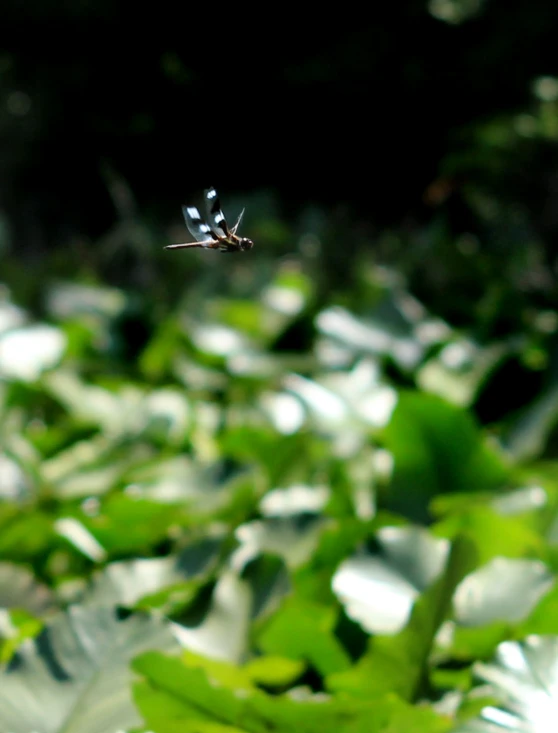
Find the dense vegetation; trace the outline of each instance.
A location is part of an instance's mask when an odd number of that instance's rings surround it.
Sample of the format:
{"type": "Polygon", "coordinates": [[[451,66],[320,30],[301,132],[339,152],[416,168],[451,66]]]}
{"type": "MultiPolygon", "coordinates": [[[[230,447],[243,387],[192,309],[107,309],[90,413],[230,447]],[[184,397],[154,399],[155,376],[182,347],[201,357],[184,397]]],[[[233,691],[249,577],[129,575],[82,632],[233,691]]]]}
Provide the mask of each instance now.
{"type": "MultiPolygon", "coordinates": [[[[4,187],[0,226],[0,733],[230,732],[491,733],[496,730],[548,733],[558,718],[558,567],[557,359],[555,160],[558,131],[558,80],[529,66],[492,101],[473,48],[452,65],[478,81],[479,94],[467,120],[436,108],[434,129],[446,131],[433,159],[433,135],[413,160],[412,183],[351,199],[353,182],[330,180],[300,163],[291,187],[271,186],[275,149],[261,187],[222,172],[224,208],[232,217],[246,204],[243,232],[257,243],[250,253],[164,252],[163,245],[186,235],[177,217],[182,189],[164,201],[175,175],[155,192],[130,164],[138,124],[135,93],[123,96],[118,111],[97,108],[85,136],[96,145],[80,158],[85,189],[63,183],[65,153],[51,190],[37,183],[51,168],[41,140],[64,83],[98,77],[76,48],[73,66],[44,65],[34,78],[21,47],[5,53],[0,132],[23,135],[2,163],[13,184],[4,187]],[[110,203],[94,225],[96,207],[103,198],[110,203]],[[323,178],[314,198],[304,184],[323,178]],[[122,158],[109,148],[122,135],[122,158]],[[28,156],[24,141],[32,140],[38,157],[28,156]],[[42,98],[32,86],[47,79],[42,98]]],[[[548,32],[544,22],[514,4],[498,36],[493,4],[431,2],[430,15],[419,20],[446,47],[467,41],[467,21],[488,32],[481,47],[495,51],[522,29],[529,49],[548,32]]],[[[283,68],[287,88],[308,82],[335,91],[335,76],[312,37],[303,60],[294,55],[283,68]]],[[[341,37],[335,51],[339,69],[365,69],[354,85],[370,83],[370,28],[341,37]]],[[[194,57],[178,58],[170,30],[162,68],[170,83],[196,92],[194,57]]],[[[409,48],[400,79],[425,80],[435,51],[409,48]]],[[[405,175],[394,156],[383,164],[391,183],[405,175]]],[[[96,10],[116,35],[121,26],[101,2],[96,10]]],[[[145,103],[164,110],[172,95],[167,89],[145,103]]],[[[402,23],[412,28],[418,3],[408,2],[402,23]]],[[[162,50],[154,44],[138,62],[140,69],[162,50]]],[[[386,9],[387,36],[399,27],[386,9]]],[[[160,131],[151,138],[148,162],[156,149],[160,131]]],[[[256,139],[247,160],[262,156],[256,139]]],[[[107,40],[106,68],[116,63],[107,40]]],[[[248,51],[231,62],[248,64],[248,51]]]]}

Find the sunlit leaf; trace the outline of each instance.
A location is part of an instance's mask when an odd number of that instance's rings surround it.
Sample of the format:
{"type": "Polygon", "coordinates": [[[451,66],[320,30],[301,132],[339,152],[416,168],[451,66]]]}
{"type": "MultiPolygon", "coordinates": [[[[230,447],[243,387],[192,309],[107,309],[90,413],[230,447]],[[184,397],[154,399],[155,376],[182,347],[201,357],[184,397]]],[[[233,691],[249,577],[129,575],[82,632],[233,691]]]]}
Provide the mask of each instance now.
{"type": "Polygon", "coordinates": [[[501,702],[501,708],[494,705],[485,707],[479,719],[469,721],[456,728],[456,733],[496,733],[496,731],[508,731],[512,733],[554,733],[558,716],[558,639],[554,637],[533,637],[528,638],[524,643],[506,642],[499,646],[495,662],[491,664],[477,663],[474,668],[478,677],[488,685],[485,694],[495,698],[501,702]]]}
{"type": "Polygon", "coordinates": [[[493,561],[469,575],[458,586],[454,599],[455,615],[458,622],[466,626],[478,626],[496,621],[504,621],[517,622],[526,617],[536,604],[552,587],[554,583],[553,575],[541,562],[523,559],[495,558],[493,561]]]}
{"type": "Polygon", "coordinates": [[[59,281],[50,288],[46,302],[47,308],[52,315],[61,320],[72,319],[78,316],[94,318],[98,323],[113,318],[121,313],[126,304],[126,298],[123,292],[116,288],[110,288],[99,285],[89,286],[79,283],[59,281]]]}
{"type": "Polygon", "coordinates": [[[219,539],[207,539],[192,544],[177,555],[161,558],[140,559],[110,563],[105,568],[94,575],[86,596],[88,605],[110,606],[114,605],[132,607],[141,600],[150,597],[155,601],[156,595],[168,588],[167,598],[159,597],[159,601],[172,602],[173,591],[185,600],[187,591],[186,582],[199,580],[207,575],[216,565],[222,543],[219,539]]]}
{"type": "Polygon", "coordinates": [[[247,582],[239,578],[237,574],[229,571],[222,574],[214,589],[208,610],[201,622],[190,625],[183,624],[175,627],[175,632],[182,645],[191,651],[204,655],[213,659],[224,660],[237,663],[244,659],[248,646],[248,637],[252,598],[251,590],[247,582]]]}
{"type": "Polygon", "coordinates": [[[26,497],[28,493],[29,485],[24,472],[16,461],[6,455],[0,454],[0,499],[20,500],[26,497]]]}
{"type": "Polygon", "coordinates": [[[162,623],[142,616],[134,616],[120,621],[112,609],[89,609],[74,607],[66,614],[61,614],[46,627],[36,641],[28,641],[18,652],[6,670],[0,671],[0,732],[5,733],[53,733],[57,732],[104,733],[136,725],[140,723],[130,696],[131,677],[128,666],[129,660],[144,650],[155,647],[169,650],[176,647],[176,643],[167,627],[162,623]]]}
{"type": "Polygon", "coordinates": [[[264,520],[257,520],[242,525],[237,528],[236,533],[240,546],[236,553],[236,562],[241,565],[259,555],[264,553],[275,554],[282,558],[289,567],[297,567],[308,561],[317,545],[321,533],[327,525],[327,520],[319,517],[301,515],[297,516],[268,518],[264,520]]]}
{"type": "Polygon", "coordinates": [[[385,307],[378,308],[377,313],[365,320],[358,318],[340,307],[332,307],[320,313],[317,319],[317,325],[320,331],[327,335],[348,345],[357,352],[377,354],[389,354],[406,368],[411,368],[417,364],[423,355],[425,347],[415,335],[412,327],[398,309],[388,302],[385,307]]]}
{"type": "Polygon", "coordinates": [[[451,602],[455,588],[475,562],[474,548],[467,540],[459,540],[453,544],[443,572],[431,586],[415,601],[409,621],[404,629],[394,636],[378,636],[370,639],[366,652],[350,669],[330,676],[327,681],[329,688],[366,699],[379,693],[396,692],[405,699],[414,700],[425,689],[429,663],[435,638],[451,609],[451,602]]]}
{"type": "Polygon", "coordinates": [[[414,602],[443,570],[449,551],[449,543],[444,540],[436,539],[423,530],[410,527],[385,527],[378,532],[377,539],[383,551],[383,555],[360,554],[347,559],[338,568],[332,580],[333,591],[344,605],[346,613],[354,620],[359,622],[369,633],[388,634],[400,631],[407,622],[414,602]]]}
{"type": "Polygon", "coordinates": [[[34,381],[40,376],[42,372],[55,366],[61,358],[66,344],[64,335],[59,329],[45,325],[36,325],[21,329],[6,331],[0,334],[0,376],[25,381],[34,381]]]}

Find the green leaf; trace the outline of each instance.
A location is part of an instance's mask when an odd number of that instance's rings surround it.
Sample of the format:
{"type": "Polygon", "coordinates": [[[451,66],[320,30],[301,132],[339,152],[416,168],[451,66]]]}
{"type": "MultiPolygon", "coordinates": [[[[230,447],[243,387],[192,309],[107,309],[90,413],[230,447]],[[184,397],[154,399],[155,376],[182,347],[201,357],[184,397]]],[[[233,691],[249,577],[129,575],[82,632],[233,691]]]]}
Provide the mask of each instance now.
{"type": "Polygon", "coordinates": [[[436,525],[436,533],[443,536],[452,537],[464,536],[475,545],[478,558],[479,565],[485,564],[497,556],[518,557],[544,554],[545,550],[543,539],[520,517],[502,516],[489,507],[474,506],[450,517],[436,525]]]}
{"type": "Polygon", "coordinates": [[[429,673],[428,665],[436,635],[442,623],[450,613],[453,594],[457,585],[475,562],[474,546],[462,538],[454,543],[443,575],[416,601],[410,620],[405,629],[395,636],[378,636],[370,640],[368,650],[355,665],[346,671],[329,676],[327,683],[329,689],[343,692],[366,699],[393,691],[408,701],[416,700],[425,690],[429,673]]]}
{"type": "Polygon", "coordinates": [[[108,553],[116,553],[145,552],[148,547],[166,538],[170,527],[178,521],[180,515],[176,506],[149,501],[132,495],[114,494],[104,502],[100,512],[93,516],[80,515],[80,520],[108,553]]]}
{"type": "Polygon", "coordinates": [[[38,635],[43,625],[38,619],[33,617],[27,611],[13,610],[8,613],[4,611],[0,610],[0,667],[8,663],[12,658],[17,650],[26,639],[30,639],[38,635]]]}
{"type": "Polygon", "coordinates": [[[303,660],[310,664],[323,675],[333,674],[350,668],[350,659],[333,632],[337,617],[336,608],[329,608],[297,598],[288,598],[278,612],[274,615],[258,638],[258,646],[267,654],[281,655],[297,660],[303,660]]]}
{"type": "Polygon", "coordinates": [[[428,505],[431,499],[440,493],[493,491],[502,488],[508,477],[508,472],[497,455],[486,446],[470,414],[434,396],[416,393],[402,393],[390,422],[383,433],[386,446],[392,453],[394,460],[394,471],[388,497],[388,507],[410,518],[425,520],[429,518],[428,505]]]}
{"type": "Polygon", "coordinates": [[[297,699],[285,696],[272,696],[245,686],[237,687],[230,681],[226,684],[217,676],[202,669],[203,662],[188,657],[184,660],[166,657],[155,652],[143,655],[134,661],[133,668],[144,677],[144,681],[136,683],[134,690],[135,700],[148,726],[158,733],[175,733],[180,730],[201,730],[211,723],[226,727],[213,730],[238,730],[247,733],[268,733],[271,729],[277,733],[316,733],[339,733],[401,733],[440,733],[449,730],[450,722],[441,718],[427,708],[412,708],[392,695],[370,702],[360,700],[338,699],[301,693],[297,699]],[[175,727],[179,721],[184,724],[183,728],[175,727]]]}
{"type": "Polygon", "coordinates": [[[247,663],[245,669],[252,681],[256,684],[260,684],[269,687],[282,687],[290,684],[296,680],[302,673],[305,666],[303,662],[285,658],[278,656],[262,656],[254,659],[247,663]]]}
{"type": "Polygon", "coordinates": [[[11,506],[0,506],[0,557],[9,558],[15,561],[24,561],[46,554],[56,538],[52,523],[52,518],[40,511],[28,513],[22,511],[16,512],[11,506]]]}
{"type": "Polygon", "coordinates": [[[519,626],[517,634],[518,638],[524,638],[531,634],[548,635],[554,635],[558,636],[558,585],[555,584],[553,588],[541,599],[528,618],[523,621],[519,626]]]}

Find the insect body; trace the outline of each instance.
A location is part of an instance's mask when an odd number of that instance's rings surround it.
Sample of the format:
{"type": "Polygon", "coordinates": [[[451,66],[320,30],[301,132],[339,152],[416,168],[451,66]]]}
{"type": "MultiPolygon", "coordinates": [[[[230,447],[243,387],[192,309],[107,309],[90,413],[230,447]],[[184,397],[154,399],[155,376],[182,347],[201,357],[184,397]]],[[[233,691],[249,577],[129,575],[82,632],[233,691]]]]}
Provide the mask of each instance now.
{"type": "Polygon", "coordinates": [[[229,228],[221,208],[216,190],[212,187],[204,191],[204,198],[207,217],[207,222],[203,219],[196,207],[183,206],[183,213],[188,230],[197,241],[195,242],[168,245],[165,249],[198,248],[206,248],[219,250],[223,252],[239,252],[248,250],[253,247],[253,242],[249,238],[239,237],[236,233],[244,212],[243,210],[232,228],[229,228]]]}

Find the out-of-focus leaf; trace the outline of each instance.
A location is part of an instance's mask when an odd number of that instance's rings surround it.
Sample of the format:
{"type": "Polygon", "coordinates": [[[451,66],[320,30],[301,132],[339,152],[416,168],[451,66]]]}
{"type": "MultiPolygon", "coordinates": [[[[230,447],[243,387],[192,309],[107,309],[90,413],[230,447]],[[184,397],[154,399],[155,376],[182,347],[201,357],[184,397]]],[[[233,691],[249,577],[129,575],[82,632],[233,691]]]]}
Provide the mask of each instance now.
{"type": "Polygon", "coordinates": [[[311,556],[306,563],[297,569],[295,579],[297,587],[304,597],[319,603],[330,604],[334,598],[331,581],[336,568],[366,540],[370,531],[368,525],[353,518],[344,516],[342,520],[338,521],[331,520],[325,523],[317,544],[311,556]]]}
{"type": "Polygon", "coordinates": [[[220,323],[202,323],[198,324],[184,323],[188,328],[189,334],[195,346],[200,352],[220,357],[229,357],[237,353],[241,353],[251,348],[251,342],[245,335],[234,329],[224,326],[220,323]]]}
{"type": "Polygon", "coordinates": [[[63,537],[77,550],[91,560],[98,562],[104,561],[108,558],[104,549],[84,526],[81,522],[72,517],[67,518],[61,518],[55,521],[54,527],[58,534],[63,537]]]}
{"type": "Polygon", "coordinates": [[[150,546],[167,538],[170,530],[180,518],[176,506],[149,501],[126,494],[122,495],[115,494],[103,503],[101,511],[93,516],[88,516],[84,513],[79,517],[81,522],[109,554],[118,553],[145,552],[150,546]]]}
{"type": "Polygon", "coordinates": [[[475,544],[479,565],[483,565],[498,556],[514,558],[533,554],[540,555],[544,552],[544,544],[539,534],[519,517],[511,516],[502,516],[498,514],[488,506],[473,506],[470,510],[466,509],[444,520],[437,525],[437,534],[450,538],[458,536],[465,536],[475,544]]]}
{"type": "Polygon", "coordinates": [[[428,674],[428,663],[436,634],[450,611],[454,589],[471,567],[476,565],[475,548],[464,538],[454,543],[443,574],[421,596],[415,603],[409,622],[403,631],[395,636],[378,636],[370,640],[368,650],[349,670],[328,676],[327,684],[330,689],[365,698],[382,693],[394,692],[409,700],[416,699],[425,687],[428,674]]]}
{"type": "Polygon", "coordinates": [[[524,409],[519,417],[509,427],[504,436],[504,445],[517,460],[524,460],[531,459],[542,453],[549,435],[558,423],[558,384],[552,384],[524,409]]]}
{"type": "Polygon", "coordinates": [[[151,379],[158,379],[164,374],[171,371],[181,347],[184,337],[179,327],[174,318],[168,318],[161,323],[147,346],[142,353],[139,360],[139,367],[142,373],[151,379]]]}
{"type": "Polygon", "coordinates": [[[305,307],[313,291],[312,281],[301,271],[287,265],[280,269],[268,286],[264,288],[258,300],[213,300],[211,304],[211,316],[220,322],[248,336],[261,346],[268,345],[272,340],[277,338],[305,307]]]}
{"type": "Polygon", "coordinates": [[[11,458],[0,453],[0,500],[23,500],[29,492],[29,485],[24,472],[19,464],[11,458]]]}
{"type": "Polygon", "coordinates": [[[330,307],[320,313],[316,320],[317,327],[324,334],[348,346],[358,353],[369,353],[379,355],[389,355],[405,369],[411,369],[417,365],[424,354],[425,346],[416,332],[407,314],[403,312],[402,305],[394,293],[386,293],[386,299],[379,304],[374,313],[365,318],[359,318],[340,307],[330,307]]]}
{"type": "Polygon", "coordinates": [[[428,519],[428,503],[435,496],[442,493],[494,491],[504,486],[510,472],[495,453],[488,448],[469,414],[433,396],[415,393],[401,393],[391,420],[384,432],[385,446],[392,452],[395,464],[388,500],[389,508],[415,519],[428,519]]]}
{"type": "Polygon", "coordinates": [[[428,5],[429,12],[438,20],[453,25],[458,25],[474,18],[482,12],[487,0],[429,0],[428,5]]]}
{"type": "Polygon", "coordinates": [[[15,608],[22,609],[37,615],[44,613],[53,607],[53,595],[49,588],[36,580],[32,573],[25,567],[6,562],[0,562],[0,608],[15,608]]]}
{"type": "Polygon", "coordinates": [[[134,669],[145,678],[135,685],[135,700],[148,726],[159,733],[175,733],[189,731],[260,733],[270,729],[280,733],[313,733],[318,730],[324,733],[380,733],[388,731],[412,731],[416,733],[443,733],[449,730],[450,721],[440,717],[426,707],[422,709],[413,708],[393,696],[387,696],[371,701],[326,698],[308,693],[297,697],[271,696],[252,688],[231,672],[227,675],[217,669],[204,671],[199,663],[167,658],[154,652],[143,655],[134,662],[134,669]]]}
{"type": "Polygon", "coordinates": [[[16,561],[27,561],[36,556],[44,555],[52,546],[55,534],[51,517],[39,511],[28,513],[16,512],[9,507],[0,506],[0,557],[7,558],[16,561]]]}
{"type": "MultiPolygon", "coordinates": [[[[86,597],[88,605],[110,606],[114,605],[132,607],[142,599],[153,598],[167,588],[167,596],[172,596],[173,588],[182,598],[187,591],[187,580],[194,586],[194,581],[199,581],[207,576],[216,566],[222,545],[222,539],[204,539],[185,548],[177,555],[161,558],[141,559],[111,563],[94,575],[86,597]]],[[[164,599],[168,603],[172,602],[172,597],[164,599]]],[[[188,591],[191,595],[193,587],[188,591]]]]}
{"type": "Polygon", "coordinates": [[[258,638],[258,647],[268,655],[281,655],[292,659],[304,661],[311,665],[323,675],[344,671],[350,667],[350,659],[333,632],[337,617],[336,610],[297,598],[286,599],[279,611],[271,618],[258,638]]]}
{"type": "Polygon", "coordinates": [[[245,658],[248,648],[248,638],[252,601],[252,594],[249,584],[232,571],[225,571],[220,577],[213,591],[210,605],[202,621],[191,625],[175,625],[175,632],[182,645],[191,651],[214,659],[237,663],[245,658]]]}
{"type": "Polygon", "coordinates": [[[277,656],[261,656],[254,659],[247,663],[244,669],[254,683],[271,687],[278,687],[291,684],[301,675],[304,670],[305,664],[300,660],[295,660],[277,656]]]}
{"type": "Polygon", "coordinates": [[[46,325],[36,325],[0,333],[0,376],[23,381],[33,381],[39,378],[42,372],[55,366],[62,357],[66,344],[64,335],[59,329],[46,325]]]}
{"type": "Polygon", "coordinates": [[[166,460],[158,457],[152,457],[126,474],[126,480],[130,484],[132,493],[139,498],[149,499],[154,502],[181,504],[188,507],[190,515],[200,517],[206,516],[217,517],[220,512],[229,513],[237,501],[241,503],[246,495],[251,505],[254,498],[254,475],[251,470],[232,461],[194,461],[184,456],[175,456],[166,460]]]}
{"type": "Polygon", "coordinates": [[[275,430],[282,435],[291,435],[298,432],[304,424],[305,418],[305,411],[300,401],[293,395],[283,392],[273,393],[267,392],[260,396],[260,401],[262,408],[268,416],[275,430]]]}
{"type": "Polygon", "coordinates": [[[315,486],[296,485],[283,489],[275,489],[267,493],[260,502],[261,513],[268,517],[291,516],[304,513],[317,514],[324,508],[330,496],[330,490],[324,486],[315,486]]]}
{"type": "MultiPolygon", "coordinates": [[[[313,380],[296,374],[289,374],[284,380],[284,386],[297,397],[305,407],[308,414],[310,424],[320,431],[337,435],[339,444],[343,446],[351,441],[358,446],[368,440],[368,430],[385,426],[389,419],[396,403],[396,393],[392,388],[379,383],[377,366],[363,359],[351,371],[321,376],[313,380]]],[[[343,453],[348,453],[346,448],[343,453]]]]}
{"type": "Polygon", "coordinates": [[[448,344],[434,357],[428,361],[424,365],[417,373],[417,384],[424,390],[438,395],[457,405],[465,407],[471,405],[484,379],[509,350],[504,344],[493,344],[485,348],[481,348],[471,341],[462,339],[448,344]]]}
{"type": "MultiPolygon", "coordinates": [[[[10,383],[7,398],[12,402],[20,405],[19,409],[8,410],[0,421],[0,444],[8,461],[7,469],[8,473],[7,479],[13,478],[14,469],[13,464],[17,466],[20,477],[20,484],[15,486],[16,493],[15,498],[22,502],[35,495],[37,490],[41,485],[40,470],[42,456],[34,445],[24,433],[27,428],[25,415],[30,407],[41,401],[41,394],[39,390],[20,383],[10,383]]],[[[11,488],[12,495],[15,487],[11,488]]]]}
{"type": "Polygon", "coordinates": [[[46,301],[46,306],[49,312],[56,318],[60,320],[71,320],[79,316],[93,319],[97,327],[121,314],[126,304],[126,298],[123,292],[115,288],[110,288],[99,285],[89,286],[79,283],[65,282],[59,281],[50,288],[46,301]]]}
{"type": "Polygon", "coordinates": [[[528,512],[533,512],[548,504],[548,496],[545,490],[539,486],[530,486],[515,490],[503,495],[499,495],[492,500],[492,505],[498,513],[511,516],[519,514],[524,514],[528,512]]]}
{"type": "Polygon", "coordinates": [[[261,555],[247,563],[242,562],[240,566],[235,562],[235,556],[231,557],[231,566],[236,570],[242,569],[241,577],[249,583],[253,599],[252,606],[252,619],[260,622],[262,618],[266,618],[276,610],[285,597],[289,595],[292,589],[290,574],[285,563],[279,557],[272,555],[261,555]]]}
{"type": "Polygon", "coordinates": [[[410,527],[385,527],[378,531],[377,538],[384,556],[357,555],[345,560],[337,570],[332,580],[333,591],[344,606],[348,616],[362,625],[368,633],[387,634],[399,632],[407,622],[414,602],[427,587],[432,584],[444,568],[449,550],[449,543],[445,540],[435,538],[422,529],[410,527]]]}
{"type": "Polygon", "coordinates": [[[0,732],[5,733],[55,733],[59,731],[67,733],[104,733],[140,724],[130,694],[131,677],[128,665],[130,659],[143,651],[154,647],[171,651],[178,647],[166,624],[146,617],[134,616],[120,621],[112,609],[89,609],[74,607],[66,614],[61,614],[46,627],[36,641],[28,641],[18,652],[8,667],[0,672],[0,732]]]}
{"type": "Polygon", "coordinates": [[[498,644],[507,639],[515,633],[515,626],[507,622],[495,622],[474,628],[461,626],[448,620],[440,630],[436,640],[436,655],[439,660],[460,660],[464,662],[469,662],[473,659],[486,658],[493,654],[498,644]]]}
{"type": "Polygon", "coordinates": [[[42,622],[37,618],[24,611],[18,610],[7,611],[0,609],[0,667],[6,666],[13,657],[17,650],[27,639],[31,639],[37,636],[41,630],[42,626],[42,622]]]}
{"type": "Polygon", "coordinates": [[[236,537],[241,545],[235,554],[235,562],[239,567],[261,554],[268,553],[277,555],[283,559],[288,566],[293,568],[301,565],[309,560],[318,543],[320,534],[328,523],[325,518],[303,515],[296,517],[278,517],[255,521],[241,525],[236,531],[236,537]]]}
{"type": "Polygon", "coordinates": [[[488,705],[483,709],[480,717],[466,722],[456,728],[456,733],[495,733],[495,731],[505,731],[527,733],[553,733],[558,719],[558,638],[531,636],[524,643],[504,642],[498,648],[495,662],[491,664],[477,663],[474,668],[476,675],[488,685],[486,692],[501,703],[501,708],[495,705],[488,705]]]}
{"type": "MultiPolygon", "coordinates": [[[[276,431],[265,426],[254,428],[244,427],[228,429],[221,442],[221,449],[239,460],[255,462],[266,476],[268,487],[280,486],[299,481],[312,455],[316,454],[321,448],[303,432],[297,432],[291,435],[278,435],[276,431]]],[[[324,455],[327,449],[323,446],[324,455]]]]}
{"type": "Polygon", "coordinates": [[[59,451],[49,459],[43,461],[40,470],[41,479],[49,485],[53,494],[60,499],[73,499],[106,494],[120,482],[125,481],[129,471],[145,463],[150,454],[146,454],[146,448],[138,442],[118,436],[109,437],[104,434],[97,434],[86,439],[72,442],[70,446],[59,451]]]}
{"type": "Polygon", "coordinates": [[[150,393],[131,384],[125,385],[118,391],[111,391],[99,386],[87,385],[80,381],[74,373],[60,370],[44,379],[51,394],[64,405],[74,420],[97,426],[103,430],[105,441],[113,441],[118,436],[149,434],[171,443],[176,443],[182,440],[188,425],[189,411],[187,402],[183,393],[174,389],[165,389],[155,390],[150,393]]]}
{"type": "Polygon", "coordinates": [[[25,322],[26,318],[24,310],[12,303],[8,299],[8,294],[4,285],[2,285],[2,291],[0,294],[0,333],[21,327],[25,322]]]}
{"type": "Polygon", "coordinates": [[[540,600],[529,616],[518,627],[517,635],[520,639],[533,634],[544,635],[558,635],[558,586],[555,584],[540,600]]]}
{"type": "Polygon", "coordinates": [[[552,587],[554,583],[552,574],[541,562],[524,559],[511,559],[499,557],[469,575],[459,585],[454,596],[454,610],[457,621],[466,626],[479,626],[496,621],[518,622],[524,619],[539,601],[552,587]]]}

